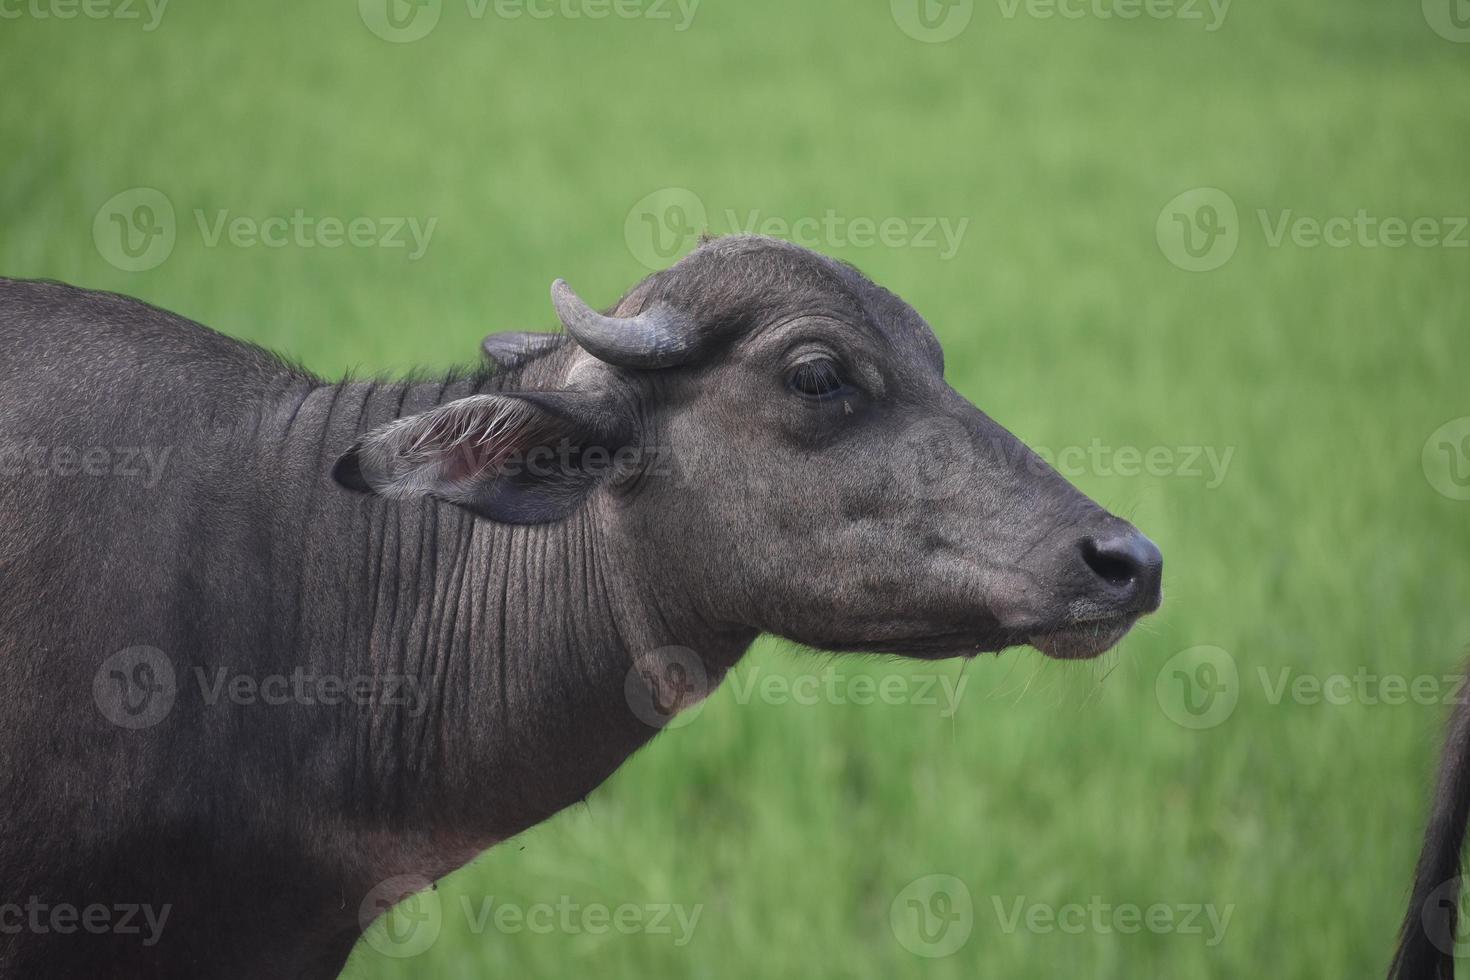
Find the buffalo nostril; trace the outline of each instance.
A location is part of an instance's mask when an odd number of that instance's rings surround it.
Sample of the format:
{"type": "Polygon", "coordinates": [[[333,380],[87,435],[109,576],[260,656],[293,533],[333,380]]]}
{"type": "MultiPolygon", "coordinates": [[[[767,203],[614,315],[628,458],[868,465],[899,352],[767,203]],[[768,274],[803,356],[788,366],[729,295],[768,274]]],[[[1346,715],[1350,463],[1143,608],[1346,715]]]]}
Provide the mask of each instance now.
{"type": "Polygon", "coordinates": [[[1138,567],[1126,552],[1108,550],[1093,539],[1087,539],[1082,542],[1082,552],[1085,563],[1100,577],[1111,584],[1124,585],[1137,576],[1138,567]]]}
{"type": "Polygon", "coordinates": [[[1096,576],[1115,588],[1128,590],[1131,599],[1142,608],[1156,608],[1160,599],[1162,556],[1156,545],[1141,533],[1131,528],[1121,533],[1084,539],[1080,545],[1083,560],[1096,576]]]}

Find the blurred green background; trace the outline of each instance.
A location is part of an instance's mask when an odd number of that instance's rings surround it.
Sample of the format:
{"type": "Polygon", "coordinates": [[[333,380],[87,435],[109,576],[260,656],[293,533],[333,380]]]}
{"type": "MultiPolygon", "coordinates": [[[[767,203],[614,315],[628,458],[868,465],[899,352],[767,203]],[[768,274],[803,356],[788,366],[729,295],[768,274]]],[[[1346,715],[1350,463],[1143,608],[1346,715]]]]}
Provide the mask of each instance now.
{"type": "Polygon", "coordinates": [[[546,285],[562,275],[599,304],[690,246],[692,232],[768,227],[857,264],[924,312],[946,344],[950,382],[1029,442],[1059,454],[1075,483],[1155,537],[1168,557],[1165,609],[1101,662],[1067,666],[1021,650],[967,665],[835,660],[765,642],[690,723],[655,740],[586,803],[486,855],[442,885],[438,937],[417,956],[385,939],[358,946],[349,978],[510,976],[1347,977],[1381,973],[1402,911],[1452,674],[1470,643],[1470,236],[1469,232],[1470,9],[1462,1],[1131,5],[1129,0],[836,2],[617,0],[450,0],[224,4],[8,0],[0,6],[0,273],[122,291],[283,351],[328,374],[466,363],[487,330],[552,326],[546,285]],[[521,911],[560,906],[550,930],[475,918],[487,901],[521,911]],[[627,935],[585,910],[643,908],[627,935]],[[861,678],[898,678],[902,696],[864,698],[861,678]],[[956,711],[945,710],[942,685],[964,681],[956,711]],[[328,247],[357,218],[357,242],[328,247]],[[670,908],[661,932],[646,906],[670,908]]]}

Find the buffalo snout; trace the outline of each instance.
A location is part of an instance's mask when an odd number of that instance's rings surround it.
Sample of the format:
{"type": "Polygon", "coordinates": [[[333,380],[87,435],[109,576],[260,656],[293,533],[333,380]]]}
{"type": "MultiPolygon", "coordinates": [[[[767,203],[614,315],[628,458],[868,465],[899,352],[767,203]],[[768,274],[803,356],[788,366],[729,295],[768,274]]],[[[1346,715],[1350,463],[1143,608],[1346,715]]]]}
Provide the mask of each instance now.
{"type": "Polygon", "coordinates": [[[1146,536],[1129,524],[1120,523],[1100,533],[1084,537],[1078,545],[1078,556],[1091,575],[1089,581],[1096,602],[1114,607],[1119,615],[1140,615],[1154,612],[1161,605],[1163,557],[1158,547],[1146,536]]]}

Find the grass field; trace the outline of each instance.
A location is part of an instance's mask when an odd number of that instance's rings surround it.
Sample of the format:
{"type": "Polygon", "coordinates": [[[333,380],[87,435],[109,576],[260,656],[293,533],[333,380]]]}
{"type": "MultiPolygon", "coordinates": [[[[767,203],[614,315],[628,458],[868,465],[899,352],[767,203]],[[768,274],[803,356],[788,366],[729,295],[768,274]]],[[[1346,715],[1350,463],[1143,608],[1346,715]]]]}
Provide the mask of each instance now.
{"type": "Polygon", "coordinates": [[[859,265],[924,312],[947,346],[950,382],[1027,441],[1052,451],[1082,489],[1149,532],[1167,555],[1165,608],[1102,662],[1064,666],[1023,650],[965,665],[835,660],[765,642],[690,724],[663,735],[578,808],[492,851],[441,886],[438,938],[415,957],[385,941],[359,945],[348,978],[415,977],[1373,977],[1386,967],[1417,846],[1449,682],[1470,643],[1470,183],[1470,46],[1446,2],[1129,6],[1127,0],[1063,3],[1077,18],[1006,0],[915,12],[902,1],[705,0],[693,10],[660,0],[564,0],[542,4],[445,0],[420,8],[351,3],[168,4],[156,21],[142,1],[92,0],[107,17],[60,18],[67,0],[0,4],[0,273],[123,291],[288,353],[326,374],[465,363],[490,329],[550,327],[547,283],[562,275],[600,304],[688,245],[691,231],[775,230],[859,265]],[[965,683],[952,712],[943,693],[965,683]]]}

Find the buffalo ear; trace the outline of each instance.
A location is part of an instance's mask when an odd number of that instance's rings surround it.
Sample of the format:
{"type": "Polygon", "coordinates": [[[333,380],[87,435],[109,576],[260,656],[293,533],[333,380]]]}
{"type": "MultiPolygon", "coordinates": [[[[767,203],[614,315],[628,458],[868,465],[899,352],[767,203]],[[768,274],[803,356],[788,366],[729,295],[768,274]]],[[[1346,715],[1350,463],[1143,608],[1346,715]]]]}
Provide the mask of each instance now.
{"type": "Polygon", "coordinates": [[[481,350],[486,360],[503,370],[513,369],[537,357],[560,344],[564,335],[556,333],[514,332],[490,334],[482,341],[481,350]]]}
{"type": "Polygon", "coordinates": [[[536,524],[559,520],[574,512],[601,481],[610,475],[623,450],[631,445],[633,425],[602,396],[569,391],[504,393],[466,397],[374,429],[336,461],[332,477],[343,487],[399,500],[434,496],[493,521],[510,524],[536,524]]]}

